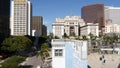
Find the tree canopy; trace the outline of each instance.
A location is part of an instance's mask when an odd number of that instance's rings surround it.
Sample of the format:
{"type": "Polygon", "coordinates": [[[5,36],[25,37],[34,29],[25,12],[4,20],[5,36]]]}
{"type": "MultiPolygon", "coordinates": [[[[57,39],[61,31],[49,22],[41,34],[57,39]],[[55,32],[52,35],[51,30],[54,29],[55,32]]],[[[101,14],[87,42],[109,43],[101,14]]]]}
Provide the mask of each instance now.
{"type": "Polygon", "coordinates": [[[13,36],[15,37],[10,37],[5,39],[2,44],[1,50],[5,51],[6,52],[19,52],[29,49],[31,47],[32,41],[28,38],[24,36],[13,36]]]}

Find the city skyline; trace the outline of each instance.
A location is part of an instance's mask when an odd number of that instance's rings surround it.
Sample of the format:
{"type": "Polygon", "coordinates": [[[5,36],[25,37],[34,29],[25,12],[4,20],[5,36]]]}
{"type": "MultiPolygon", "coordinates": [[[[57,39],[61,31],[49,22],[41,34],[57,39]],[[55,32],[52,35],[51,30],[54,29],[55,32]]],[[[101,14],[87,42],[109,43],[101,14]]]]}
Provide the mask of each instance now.
{"type": "Polygon", "coordinates": [[[43,16],[44,21],[43,23],[47,26],[50,31],[52,31],[52,23],[56,22],[55,21],[55,18],[58,17],[62,18],[68,15],[76,15],[81,16],[81,8],[86,5],[92,4],[101,3],[105,4],[105,6],[109,6],[120,7],[119,0],[114,1],[104,0],[106,1],[102,0],[91,0],[93,1],[89,0],[91,1],[87,0],[76,0],[78,1],[70,0],[71,1],[67,0],[54,0],[50,1],[44,0],[30,0],[32,4],[33,8],[32,7],[33,11],[33,16],[43,16]]]}

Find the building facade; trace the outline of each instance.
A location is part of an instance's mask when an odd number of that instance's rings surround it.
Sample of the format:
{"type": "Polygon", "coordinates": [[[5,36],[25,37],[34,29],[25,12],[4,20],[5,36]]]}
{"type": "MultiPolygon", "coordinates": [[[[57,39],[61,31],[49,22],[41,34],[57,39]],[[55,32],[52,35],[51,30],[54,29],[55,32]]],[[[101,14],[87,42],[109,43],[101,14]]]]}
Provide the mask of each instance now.
{"type": "Polygon", "coordinates": [[[87,62],[87,41],[83,41],[73,40],[58,40],[60,39],[57,40],[53,39],[52,42],[52,68],[87,68],[88,63],[87,62]]]}
{"type": "Polygon", "coordinates": [[[115,7],[109,6],[105,6],[105,22],[108,22],[106,21],[111,20],[112,23],[115,24],[119,24],[120,22],[120,7],[115,7]]]}
{"type": "Polygon", "coordinates": [[[12,3],[12,8],[11,13],[12,11],[11,15],[12,13],[11,20],[11,35],[20,36],[27,35],[31,35],[32,32],[31,27],[31,19],[32,21],[31,17],[32,13],[31,15],[31,5],[30,1],[26,0],[13,0],[12,3]]]}
{"type": "Polygon", "coordinates": [[[85,21],[87,23],[92,22],[93,23],[97,23],[95,22],[99,23],[99,29],[101,34],[102,34],[106,31],[102,29],[106,28],[105,27],[107,21],[110,20],[112,20],[110,21],[114,24],[119,24],[120,20],[119,17],[120,19],[120,7],[106,6],[103,5],[105,4],[92,4],[90,5],[84,6],[82,9],[82,14],[81,12],[82,17],[85,21]]]}
{"type": "Polygon", "coordinates": [[[79,32],[80,34],[79,28],[84,25],[85,25],[85,23],[83,19],[82,19],[78,16],[66,16],[64,19],[56,18],[56,22],[52,24],[53,30],[53,34],[54,36],[58,36],[58,37],[62,38],[62,37],[64,34],[65,33],[69,36],[76,35],[74,36],[79,36],[80,35],[79,32]]]}
{"type": "Polygon", "coordinates": [[[84,36],[90,37],[89,36],[90,33],[94,35],[95,36],[99,36],[99,27],[98,23],[95,24],[91,23],[87,23],[87,25],[83,26],[80,28],[81,34],[79,35],[84,36]]]}
{"type": "Polygon", "coordinates": [[[40,16],[32,16],[32,36],[38,36],[42,35],[42,30],[43,22],[43,18],[40,16]]]}
{"type": "Polygon", "coordinates": [[[99,28],[101,31],[104,26],[105,26],[104,21],[104,16],[105,18],[104,11],[104,4],[92,4],[90,5],[84,6],[81,11],[81,15],[83,19],[84,19],[86,23],[99,23],[99,28]]]}
{"type": "Polygon", "coordinates": [[[120,33],[120,25],[116,24],[108,23],[110,24],[106,24],[105,27],[105,33],[104,31],[105,34],[112,33],[120,33]]]}
{"type": "Polygon", "coordinates": [[[42,25],[42,35],[48,36],[47,35],[47,26],[46,25],[42,25]]]}
{"type": "Polygon", "coordinates": [[[10,26],[9,28],[10,24],[10,19],[9,21],[10,17],[10,0],[0,0],[0,40],[6,38],[4,37],[8,37],[10,34],[10,26]]]}

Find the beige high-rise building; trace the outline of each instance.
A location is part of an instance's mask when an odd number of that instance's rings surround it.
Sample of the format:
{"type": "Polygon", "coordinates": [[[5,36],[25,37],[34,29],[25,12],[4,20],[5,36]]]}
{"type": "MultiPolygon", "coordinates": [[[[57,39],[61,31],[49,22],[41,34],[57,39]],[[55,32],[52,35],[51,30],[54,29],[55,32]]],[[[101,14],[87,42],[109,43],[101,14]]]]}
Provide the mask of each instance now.
{"type": "Polygon", "coordinates": [[[111,20],[112,23],[115,24],[119,24],[120,22],[120,7],[107,6],[105,6],[105,21],[105,25],[107,22],[106,21],[111,20]]]}
{"type": "Polygon", "coordinates": [[[31,27],[31,14],[32,16],[31,11],[31,4],[29,0],[13,0],[12,2],[12,6],[11,13],[12,11],[11,16],[11,21],[10,25],[11,29],[11,35],[20,36],[27,35],[31,35],[32,32],[31,27]]]}
{"type": "Polygon", "coordinates": [[[80,26],[84,26],[85,24],[84,20],[82,19],[78,16],[66,16],[64,19],[58,18],[57,17],[55,23],[52,24],[53,30],[53,34],[54,36],[58,36],[58,37],[62,38],[62,37],[64,34],[65,33],[69,36],[76,35],[74,36],[79,36],[80,34],[80,26]]]}

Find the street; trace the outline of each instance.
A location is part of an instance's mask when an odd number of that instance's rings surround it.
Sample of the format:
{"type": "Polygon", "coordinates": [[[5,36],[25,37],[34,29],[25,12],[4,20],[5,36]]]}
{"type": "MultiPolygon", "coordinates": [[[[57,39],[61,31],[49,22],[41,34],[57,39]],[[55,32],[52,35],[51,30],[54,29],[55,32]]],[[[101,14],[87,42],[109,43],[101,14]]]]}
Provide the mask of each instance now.
{"type": "MultiPolygon", "coordinates": [[[[39,57],[35,56],[31,56],[33,57],[29,57],[25,60],[27,61],[24,61],[21,65],[23,66],[20,68],[40,68],[41,66],[42,62],[40,58],[40,55],[39,57]]],[[[51,59],[46,59],[43,65],[42,66],[45,68],[51,68],[51,59]]]]}
{"type": "Polygon", "coordinates": [[[33,56],[31,57],[29,57],[26,59],[27,60],[22,63],[23,67],[21,68],[37,68],[38,65],[39,67],[42,62],[40,58],[41,57],[33,56]]]}

